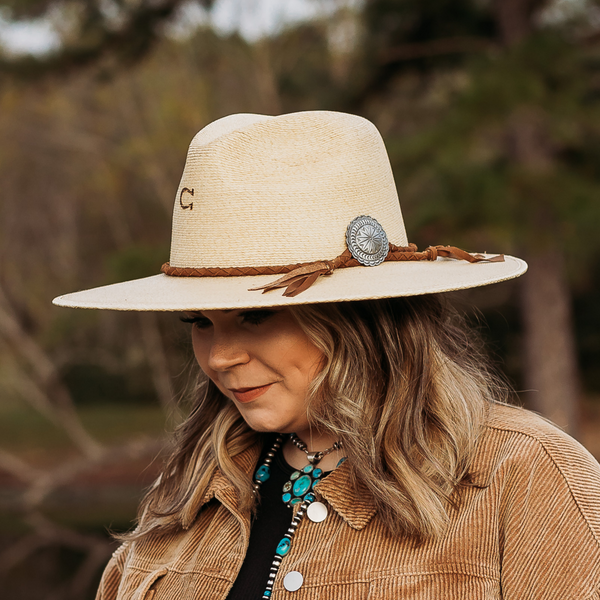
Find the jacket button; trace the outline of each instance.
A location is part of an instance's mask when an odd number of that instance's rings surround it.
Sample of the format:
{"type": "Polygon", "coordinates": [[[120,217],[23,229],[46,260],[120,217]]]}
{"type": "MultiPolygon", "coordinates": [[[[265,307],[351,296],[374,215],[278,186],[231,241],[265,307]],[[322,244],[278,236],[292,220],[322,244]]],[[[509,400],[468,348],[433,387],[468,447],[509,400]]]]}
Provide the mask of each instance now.
{"type": "Polygon", "coordinates": [[[303,582],[303,577],[301,573],[297,571],[291,571],[284,577],[283,584],[286,590],[291,592],[296,591],[302,586],[303,582]]]}
{"type": "Polygon", "coordinates": [[[319,502],[313,502],[308,506],[307,510],[307,514],[309,518],[312,522],[318,523],[324,521],[328,514],[328,509],[323,503],[319,502]]]}

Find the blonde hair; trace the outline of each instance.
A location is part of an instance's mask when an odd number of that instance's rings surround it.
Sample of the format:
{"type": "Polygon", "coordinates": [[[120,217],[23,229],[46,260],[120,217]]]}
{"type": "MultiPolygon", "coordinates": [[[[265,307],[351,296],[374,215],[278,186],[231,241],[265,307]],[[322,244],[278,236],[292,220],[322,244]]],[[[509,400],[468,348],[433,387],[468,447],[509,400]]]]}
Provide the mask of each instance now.
{"type": "MultiPolygon", "coordinates": [[[[362,482],[373,496],[380,517],[393,534],[407,534],[419,539],[434,538],[443,533],[453,501],[452,494],[459,484],[468,484],[470,467],[488,402],[503,400],[503,388],[489,370],[479,348],[457,314],[440,295],[289,307],[299,324],[324,355],[323,367],[309,388],[308,417],[311,424],[341,440],[354,480],[362,482]]],[[[163,533],[191,526],[204,499],[213,473],[218,467],[237,489],[241,511],[253,509],[255,503],[250,476],[235,464],[234,457],[265,437],[247,427],[235,406],[209,381],[203,385],[192,413],[176,433],[176,445],[161,477],[142,502],[139,527],[124,538],[137,539],[152,531],[163,533]]]]}

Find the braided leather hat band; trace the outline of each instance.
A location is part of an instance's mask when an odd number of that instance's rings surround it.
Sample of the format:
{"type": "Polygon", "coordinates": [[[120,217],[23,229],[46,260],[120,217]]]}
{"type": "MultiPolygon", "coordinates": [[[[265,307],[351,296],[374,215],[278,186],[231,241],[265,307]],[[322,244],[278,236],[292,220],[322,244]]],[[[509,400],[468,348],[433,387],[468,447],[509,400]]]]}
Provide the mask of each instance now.
{"type": "MultiPolygon", "coordinates": [[[[365,266],[355,258],[348,248],[342,254],[332,260],[327,260],[278,266],[211,268],[199,268],[173,267],[167,262],[162,265],[161,270],[166,275],[178,277],[230,277],[285,274],[285,276],[267,285],[249,289],[249,291],[260,291],[264,293],[271,290],[282,288],[286,288],[282,295],[289,297],[294,297],[306,290],[321,276],[332,274],[335,269],[360,266],[365,266]]],[[[489,257],[481,254],[471,254],[453,246],[430,246],[425,251],[419,252],[417,246],[412,243],[405,247],[400,247],[390,243],[384,261],[435,261],[439,256],[468,261],[472,263],[484,261],[489,262],[504,262],[504,255],[498,255],[489,257]]]]}

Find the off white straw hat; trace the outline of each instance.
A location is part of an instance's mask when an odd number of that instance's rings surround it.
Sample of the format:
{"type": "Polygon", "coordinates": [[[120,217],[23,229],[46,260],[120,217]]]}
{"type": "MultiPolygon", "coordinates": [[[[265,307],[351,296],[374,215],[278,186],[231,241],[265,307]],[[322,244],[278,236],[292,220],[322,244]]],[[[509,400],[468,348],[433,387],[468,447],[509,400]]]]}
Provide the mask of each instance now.
{"type": "Polygon", "coordinates": [[[481,286],[517,277],[526,271],[525,261],[509,256],[472,255],[452,247],[435,246],[419,253],[407,238],[390,164],[381,136],[373,124],[362,117],[336,112],[312,111],[276,116],[237,114],[217,120],[200,131],[192,141],[174,207],[170,260],[158,275],[64,295],[54,299],[56,305],[68,307],[158,311],[228,309],[356,300],[435,293],[481,286]]]}

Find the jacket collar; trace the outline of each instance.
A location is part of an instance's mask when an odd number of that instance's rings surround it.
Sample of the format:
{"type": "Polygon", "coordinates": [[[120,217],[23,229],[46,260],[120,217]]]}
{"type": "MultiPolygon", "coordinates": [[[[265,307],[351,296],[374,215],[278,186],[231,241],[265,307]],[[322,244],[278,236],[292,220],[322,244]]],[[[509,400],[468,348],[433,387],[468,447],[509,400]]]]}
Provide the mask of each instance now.
{"type": "MultiPolygon", "coordinates": [[[[350,466],[346,461],[331,473],[317,485],[316,491],[342,518],[348,525],[357,530],[363,529],[370,521],[376,512],[375,502],[365,485],[353,478],[350,466]]],[[[202,502],[203,505],[213,498],[217,498],[222,503],[232,509],[235,505],[235,491],[232,484],[218,468],[214,474],[202,502]]],[[[251,477],[255,469],[261,450],[261,443],[256,443],[232,459],[251,477]]]]}
{"type": "Polygon", "coordinates": [[[363,529],[370,521],[375,514],[377,509],[373,498],[367,487],[353,476],[349,463],[345,461],[316,486],[316,490],[344,520],[348,525],[357,530],[363,529]]]}
{"type": "MultiPolygon", "coordinates": [[[[208,488],[201,503],[202,506],[215,497],[223,503],[228,505],[234,500],[235,490],[234,486],[218,467],[212,477],[208,488]],[[224,503],[224,498],[230,501],[224,503]]],[[[257,442],[234,457],[233,460],[242,470],[252,476],[261,451],[261,444],[257,442]]]]}

